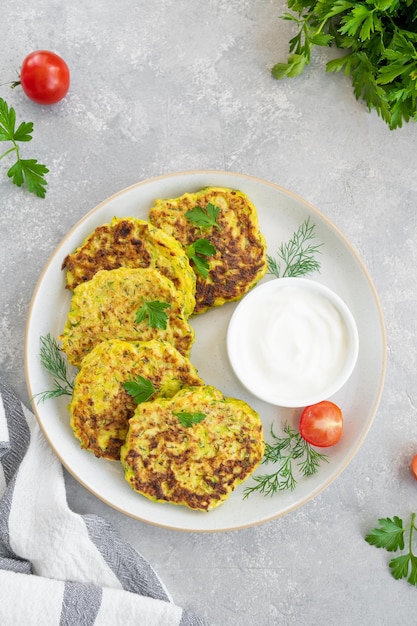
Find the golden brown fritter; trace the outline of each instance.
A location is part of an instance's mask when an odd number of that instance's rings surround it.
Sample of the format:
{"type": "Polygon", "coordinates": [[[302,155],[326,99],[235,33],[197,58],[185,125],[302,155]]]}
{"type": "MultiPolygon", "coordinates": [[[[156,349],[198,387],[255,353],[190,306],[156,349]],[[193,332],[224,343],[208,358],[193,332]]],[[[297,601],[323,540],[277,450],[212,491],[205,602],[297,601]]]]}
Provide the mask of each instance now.
{"type": "Polygon", "coordinates": [[[158,270],[150,268],[136,269],[121,268],[113,270],[100,270],[88,281],[80,284],[74,290],[66,323],[61,337],[62,346],[71,364],[80,367],[83,359],[99,342],[117,338],[126,341],[148,341],[152,339],[159,339],[167,341],[176,347],[181,354],[188,357],[194,340],[195,334],[184,312],[181,295],[170,280],[161,274],[158,270]],[[165,311],[167,318],[167,325],[165,329],[151,326],[147,318],[140,322],[136,321],[137,312],[143,307],[144,303],[160,302],[170,305],[165,311]]]}
{"type": "Polygon", "coordinates": [[[238,485],[250,476],[262,459],[264,448],[262,424],[258,414],[241,400],[224,397],[220,391],[210,385],[183,389],[170,399],[158,399],[138,405],[134,415],[129,422],[129,428],[125,443],[121,449],[121,460],[126,479],[134,490],[152,500],[184,505],[195,510],[209,511],[224,502],[238,485]],[[180,420],[198,414],[203,420],[185,427],[180,420]]]}
{"type": "Polygon", "coordinates": [[[188,257],[179,242],[163,231],[145,221],[131,217],[119,218],[114,217],[111,222],[96,228],[89,236],[82,245],[64,259],[62,266],[66,271],[66,279],[67,287],[73,290],[78,284],[90,280],[100,269],[111,270],[121,267],[138,268],[153,268],[157,269],[171,280],[179,291],[184,294],[185,304],[185,313],[190,315],[194,309],[195,301],[195,276],[190,265],[188,257]]]}
{"type": "Polygon", "coordinates": [[[128,342],[113,340],[99,343],[85,358],[75,380],[74,390],[69,409],[72,428],[82,447],[91,450],[96,456],[115,460],[120,458],[120,447],[124,443],[128,427],[128,420],[133,416],[137,403],[124,387],[125,382],[137,381],[138,377],[142,377],[151,383],[155,390],[149,399],[160,397],[171,397],[185,386],[204,384],[194,366],[169,343],[157,340],[146,342],[128,342]]]}
{"type": "Polygon", "coordinates": [[[196,270],[196,305],[193,313],[201,313],[211,307],[219,306],[229,301],[238,300],[246,293],[263,277],[267,270],[266,241],[259,228],[256,208],[246,195],[240,191],[218,187],[207,187],[195,193],[186,193],[180,197],[172,199],[158,199],[150,210],[149,217],[150,222],[178,240],[185,248],[200,238],[208,239],[217,251],[208,259],[210,267],[208,275],[205,279],[196,270]],[[197,206],[205,210],[208,204],[214,205],[220,209],[217,219],[218,227],[214,225],[206,229],[192,223],[184,214],[197,206]]]}

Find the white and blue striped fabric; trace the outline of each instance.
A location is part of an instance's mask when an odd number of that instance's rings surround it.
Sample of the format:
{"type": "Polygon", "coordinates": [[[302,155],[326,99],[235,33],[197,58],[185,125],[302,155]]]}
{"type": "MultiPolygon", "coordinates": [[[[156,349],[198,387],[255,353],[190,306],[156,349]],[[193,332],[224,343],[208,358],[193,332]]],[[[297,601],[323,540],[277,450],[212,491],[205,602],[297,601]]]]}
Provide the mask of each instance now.
{"type": "Polygon", "coordinates": [[[76,514],[68,508],[62,466],[45,440],[34,416],[19,400],[11,390],[0,381],[0,625],[77,626],[112,626],[133,624],[144,626],[204,626],[203,621],[193,613],[175,605],[161,581],[147,561],[131,546],[122,539],[108,522],[97,516],[76,514]]]}

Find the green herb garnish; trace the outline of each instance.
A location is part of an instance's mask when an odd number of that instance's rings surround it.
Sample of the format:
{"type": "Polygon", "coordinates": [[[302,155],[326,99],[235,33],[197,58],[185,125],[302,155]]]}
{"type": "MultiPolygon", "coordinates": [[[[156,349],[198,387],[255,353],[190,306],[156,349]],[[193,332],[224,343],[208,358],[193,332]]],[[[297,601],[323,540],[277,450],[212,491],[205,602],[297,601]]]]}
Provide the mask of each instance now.
{"type": "Polygon", "coordinates": [[[248,497],[251,493],[257,491],[266,496],[271,496],[279,491],[292,490],[296,487],[297,481],[293,465],[294,462],[298,470],[303,476],[308,477],[316,474],[321,462],[328,462],[327,456],[319,453],[293,429],[288,423],[282,428],[287,437],[278,437],[271,428],[271,434],[274,440],[273,445],[265,441],[265,449],[262,464],[277,463],[278,467],[271,473],[252,477],[256,484],[244,490],[244,498],[248,497]]]}
{"type": "Polygon", "coordinates": [[[282,267],[281,263],[271,256],[267,255],[268,273],[273,274],[278,278],[289,277],[297,277],[309,274],[320,269],[320,264],[316,257],[322,244],[313,245],[311,241],[315,236],[314,230],[316,225],[310,223],[310,218],[307,218],[294,234],[288,242],[281,245],[277,253],[282,262],[282,267]]]}
{"type": "Polygon", "coordinates": [[[365,2],[356,0],[287,0],[288,7],[295,13],[285,13],[282,17],[295,23],[299,30],[289,43],[289,56],[286,63],[277,63],[272,69],[272,75],[277,79],[298,76],[310,62],[313,46],[335,46],[346,51],[344,55],[327,63],[325,71],[332,72],[342,71],[351,77],[355,98],[363,99],[369,110],[374,109],[392,130],[402,126],[403,121],[417,120],[416,102],[417,92],[417,14],[415,0],[369,0],[365,2]]]}
{"type": "Polygon", "coordinates": [[[165,310],[170,307],[169,303],[157,301],[147,301],[143,300],[143,304],[136,314],[136,323],[140,323],[147,319],[148,323],[151,328],[156,328],[164,330],[167,328],[168,320],[168,316],[165,310]]]}
{"type": "Polygon", "coordinates": [[[216,253],[216,249],[208,239],[199,239],[186,247],[186,252],[190,260],[192,260],[198,273],[204,278],[206,278],[209,272],[210,266],[206,258],[216,253]]]}
{"type": "Polygon", "coordinates": [[[54,388],[48,391],[38,393],[34,396],[42,403],[47,399],[55,398],[64,395],[72,395],[74,387],[74,383],[69,378],[67,370],[68,366],[66,359],[63,357],[62,352],[56,340],[48,334],[46,337],[41,336],[40,339],[41,344],[40,355],[42,366],[53,376],[54,388]]]}
{"type": "Polygon", "coordinates": [[[192,413],[184,411],[174,413],[175,416],[177,416],[181,424],[185,427],[190,427],[194,424],[199,423],[205,419],[206,415],[203,413],[198,412],[192,413]]]}
{"type": "Polygon", "coordinates": [[[392,518],[382,518],[378,520],[379,527],[373,529],[365,538],[368,543],[378,548],[384,548],[390,552],[394,552],[398,550],[404,550],[405,545],[404,536],[408,532],[408,539],[407,552],[391,560],[389,564],[392,576],[396,579],[406,578],[411,585],[417,586],[417,555],[413,553],[413,534],[417,529],[415,522],[416,518],[416,513],[412,513],[410,523],[403,527],[403,522],[399,517],[395,516],[392,518]]]}
{"type": "Polygon", "coordinates": [[[157,391],[152,382],[139,374],[136,379],[123,383],[124,388],[130,396],[132,396],[136,404],[139,404],[145,402],[150,399],[153,394],[157,391]]]}
{"type": "Polygon", "coordinates": [[[46,193],[45,187],[47,183],[45,175],[49,171],[47,167],[34,159],[22,159],[20,155],[20,149],[18,143],[29,142],[32,138],[33,126],[33,122],[21,122],[16,129],[16,115],[15,110],[11,107],[9,108],[5,100],[0,97],[0,141],[9,141],[13,146],[0,155],[0,160],[10,154],[15,153],[16,161],[8,170],[7,175],[17,187],[21,187],[25,185],[29,192],[35,193],[39,197],[44,198],[46,193]]]}
{"type": "Polygon", "coordinates": [[[209,202],[204,210],[201,206],[197,206],[190,210],[185,213],[185,217],[195,225],[205,229],[212,227],[221,228],[217,222],[217,218],[220,211],[219,207],[209,202]]]}

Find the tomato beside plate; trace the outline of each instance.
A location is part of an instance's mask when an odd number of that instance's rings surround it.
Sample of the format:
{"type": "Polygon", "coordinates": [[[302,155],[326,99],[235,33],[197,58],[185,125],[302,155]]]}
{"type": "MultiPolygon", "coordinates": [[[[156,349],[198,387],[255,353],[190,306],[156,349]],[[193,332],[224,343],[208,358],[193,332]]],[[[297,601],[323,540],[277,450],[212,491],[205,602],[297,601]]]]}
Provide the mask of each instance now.
{"type": "Polygon", "coordinates": [[[417,454],[412,458],[411,469],[414,477],[417,481],[417,454]]]}
{"type": "Polygon", "coordinates": [[[45,50],[36,50],[28,55],[23,62],[20,73],[20,83],[24,92],[28,98],[39,104],[48,105],[56,103],[63,99],[66,95],[69,89],[70,83],[70,72],[67,64],[61,57],[53,52],[45,50]]]}

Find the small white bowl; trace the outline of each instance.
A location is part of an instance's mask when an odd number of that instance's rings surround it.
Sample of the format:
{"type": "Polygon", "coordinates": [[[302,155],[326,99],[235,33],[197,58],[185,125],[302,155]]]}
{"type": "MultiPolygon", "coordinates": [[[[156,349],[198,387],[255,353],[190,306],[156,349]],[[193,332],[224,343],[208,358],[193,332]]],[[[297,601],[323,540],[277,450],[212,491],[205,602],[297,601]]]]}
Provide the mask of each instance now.
{"type": "Polygon", "coordinates": [[[230,321],[227,334],[227,349],[231,365],[242,384],[254,395],[265,402],[282,407],[302,407],[317,403],[332,396],[347,382],[356,364],[359,350],[358,330],[352,314],[343,300],[329,288],[311,279],[299,278],[282,278],[271,280],[256,287],[243,298],[236,308],[230,321]]]}

